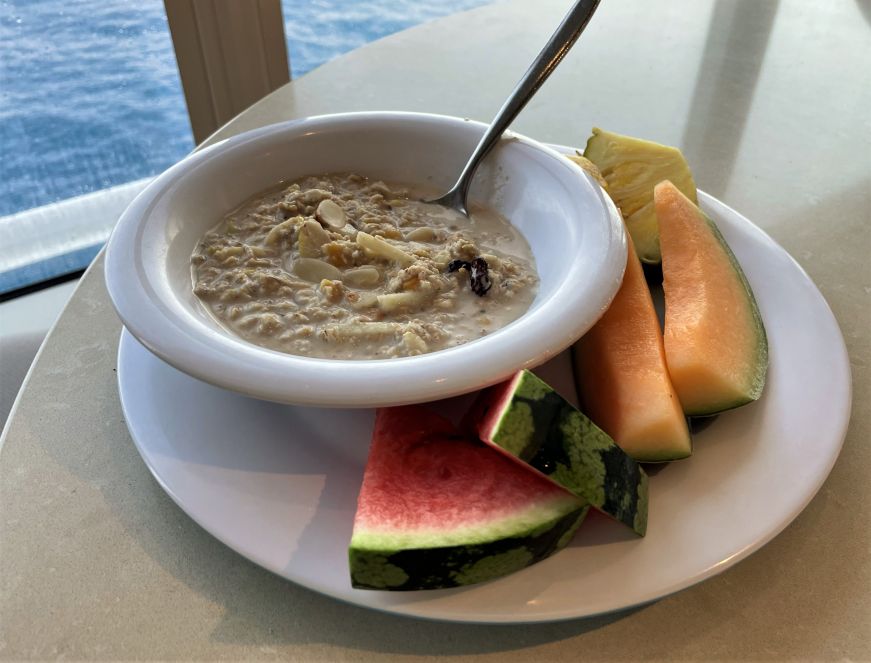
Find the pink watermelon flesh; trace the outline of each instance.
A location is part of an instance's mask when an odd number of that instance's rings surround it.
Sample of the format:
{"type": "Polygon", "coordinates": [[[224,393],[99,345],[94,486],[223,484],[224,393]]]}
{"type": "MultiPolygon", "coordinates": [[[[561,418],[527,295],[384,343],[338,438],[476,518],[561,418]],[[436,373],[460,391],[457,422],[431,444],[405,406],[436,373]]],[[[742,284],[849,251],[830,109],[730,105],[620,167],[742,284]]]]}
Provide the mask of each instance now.
{"type": "Polygon", "coordinates": [[[489,580],[537,562],[566,545],[586,513],[587,504],[556,485],[473,439],[460,435],[449,421],[420,406],[379,409],[357,509],[349,552],[352,584],[358,588],[403,590],[448,587],[489,580]]]}
{"type": "Polygon", "coordinates": [[[464,429],[472,430],[484,442],[495,446],[502,451],[506,450],[493,443],[493,434],[498,428],[499,421],[509,406],[523,375],[523,371],[519,371],[505,382],[494,385],[482,391],[463,421],[464,429]]]}

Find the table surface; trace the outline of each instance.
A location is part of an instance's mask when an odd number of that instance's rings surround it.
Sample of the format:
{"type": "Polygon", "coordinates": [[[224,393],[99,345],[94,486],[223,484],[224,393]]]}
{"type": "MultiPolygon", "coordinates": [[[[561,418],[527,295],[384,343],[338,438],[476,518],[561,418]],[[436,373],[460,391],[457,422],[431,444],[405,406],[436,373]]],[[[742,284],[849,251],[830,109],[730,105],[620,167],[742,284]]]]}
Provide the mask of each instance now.
{"type": "MultiPolygon", "coordinates": [[[[179,510],[152,479],[129,438],[118,400],[115,365],[120,324],[108,302],[100,257],[91,267],[41,350],[4,434],[0,468],[0,655],[4,659],[179,659],[398,660],[430,655],[479,660],[577,660],[582,652],[596,659],[748,659],[871,660],[871,407],[871,271],[867,257],[871,248],[871,5],[862,0],[833,3],[639,0],[604,4],[574,50],[515,123],[516,130],[545,141],[582,145],[593,125],[681,146],[702,188],[751,218],[787,249],[818,284],[841,325],[851,358],[854,384],[854,416],[841,457],[818,495],[792,525],[763,549],[718,577],[640,609],[603,617],[552,624],[504,627],[433,623],[386,615],[339,603],[271,575],[218,543],[179,510]]],[[[319,113],[374,109],[430,111],[489,120],[570,4],[566,0],[530,3],[520,0],[496,4],[414,28],[355,51],[278,90],[224,127],[211,141],[271,122],[319,113]]]]}

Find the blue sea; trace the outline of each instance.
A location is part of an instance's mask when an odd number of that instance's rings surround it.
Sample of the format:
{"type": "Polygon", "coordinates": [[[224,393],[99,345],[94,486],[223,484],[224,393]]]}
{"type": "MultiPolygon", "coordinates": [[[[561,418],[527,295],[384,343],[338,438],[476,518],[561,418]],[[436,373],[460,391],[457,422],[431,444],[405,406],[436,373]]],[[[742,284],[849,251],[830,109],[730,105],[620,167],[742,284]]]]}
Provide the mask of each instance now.
{"type": "MultiPolygon", "coordinates": [[[[193,142],[169,34],[162,0],[0,0],[0,216],[159,173],[193,149],[193,142]]],[[[373,40],[427,20],[485,4],[488,0],[441,0],[438,4],[422,0],[283,0],[285,27],[293,77],[297,77],[330,59],[373,40]]]]}

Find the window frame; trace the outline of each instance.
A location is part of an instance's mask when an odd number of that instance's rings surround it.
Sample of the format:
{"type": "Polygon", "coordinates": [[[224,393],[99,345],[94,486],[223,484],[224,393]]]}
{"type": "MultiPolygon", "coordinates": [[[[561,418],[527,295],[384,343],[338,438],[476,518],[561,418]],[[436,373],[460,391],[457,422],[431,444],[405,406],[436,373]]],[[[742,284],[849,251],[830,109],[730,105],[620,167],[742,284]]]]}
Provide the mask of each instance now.
{"type": "Polygon", "coordinates": [[[280,0],[165,0],[164,4],[195,142],[199,144],[220,127],[249,106],[290,80],[290,66],[284,31],[284,23],[280,0]]]}

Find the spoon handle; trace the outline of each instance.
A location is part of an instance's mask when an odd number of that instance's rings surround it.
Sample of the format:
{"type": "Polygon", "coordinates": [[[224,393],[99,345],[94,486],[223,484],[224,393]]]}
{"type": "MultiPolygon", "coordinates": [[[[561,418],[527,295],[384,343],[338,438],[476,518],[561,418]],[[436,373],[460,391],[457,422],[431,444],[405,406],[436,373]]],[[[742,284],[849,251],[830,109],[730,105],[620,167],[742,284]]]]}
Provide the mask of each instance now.
{"type": "Polygon", "coordinates": [[[456,184],[445,198],[452,197],[455,204],[459,204],[465,212],[467,194],[474,173],[480,162],[491,150],[507,128],[562,60],[583,31],[599,4],[599,0],[578,0],[567,14],[558,28],[530,66],[500,110],[484,135],[464,168],[456,184]]]}

